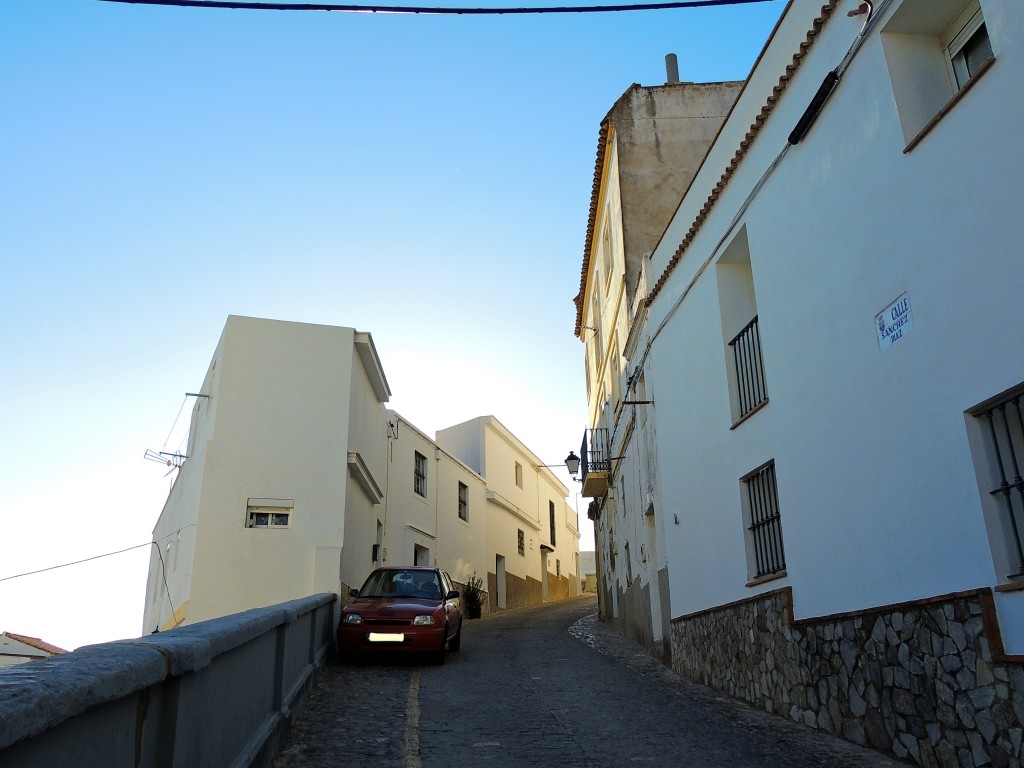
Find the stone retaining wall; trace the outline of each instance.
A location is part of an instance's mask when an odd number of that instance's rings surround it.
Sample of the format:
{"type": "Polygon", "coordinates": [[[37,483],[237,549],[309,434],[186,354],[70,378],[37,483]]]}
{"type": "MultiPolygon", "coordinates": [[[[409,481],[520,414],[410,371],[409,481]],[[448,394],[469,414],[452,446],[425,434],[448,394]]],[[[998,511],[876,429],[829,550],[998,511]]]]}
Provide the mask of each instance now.
{"type": "Polygon", "coordinates": [[[718,608],[672,620],[672,662],[675,672],[776,714],[891,754],[911,763],[931,767],[1021,766],[1024,726],[1024,659],[1004,655],[991,590],[982,590],[939,597],[924,601],[794,622],[791,590],[787,588],[718,608]]]}

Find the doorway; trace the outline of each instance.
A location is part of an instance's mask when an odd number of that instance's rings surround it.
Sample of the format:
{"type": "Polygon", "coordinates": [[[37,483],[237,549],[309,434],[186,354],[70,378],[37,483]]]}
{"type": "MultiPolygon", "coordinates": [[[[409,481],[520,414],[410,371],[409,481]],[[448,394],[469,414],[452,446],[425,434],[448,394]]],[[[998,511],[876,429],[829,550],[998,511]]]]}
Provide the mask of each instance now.
{"type": "Polygon", "coordinates": [[[496,607],[499,609],[507,609],[506,586],[506,566],[505,557],[501,555],[496,555],[496,565],[495,569],[496,579],[496,583],[495,587],[496,593],[496,607]]]}
{"type": "Polygon", "coordinates": [[[414,544],[413,553],[414,566],[430,566],[430,551],[429,549],[418,544],[414,544]]]}

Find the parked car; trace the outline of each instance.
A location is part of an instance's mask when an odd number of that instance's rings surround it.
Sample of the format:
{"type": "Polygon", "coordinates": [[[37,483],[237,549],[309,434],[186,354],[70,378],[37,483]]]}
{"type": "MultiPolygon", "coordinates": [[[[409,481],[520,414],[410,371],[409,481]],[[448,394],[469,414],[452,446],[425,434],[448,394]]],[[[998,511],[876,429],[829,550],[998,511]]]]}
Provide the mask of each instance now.
{"type": "Polygon", "coordinates": [[[429,654],[436,663],[444,663],[446,648],[456,652],[460,649],[463,614],[460,596],[447,572],[439,568],[409,566],[380,568],[373,571],[359,590],[352,590],[353,601],[343,608],[337,632],[338,647],[342,660],[368,652],[429,654]]]}

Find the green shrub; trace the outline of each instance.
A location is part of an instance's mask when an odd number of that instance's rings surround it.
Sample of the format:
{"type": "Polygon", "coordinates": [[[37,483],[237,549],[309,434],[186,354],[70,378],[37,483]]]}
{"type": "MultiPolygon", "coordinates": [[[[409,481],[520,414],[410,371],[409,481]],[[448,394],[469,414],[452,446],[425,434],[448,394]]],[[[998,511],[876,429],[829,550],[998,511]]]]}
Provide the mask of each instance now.
{"type": "Polygon", "coordinates": [[[463,594],[463,598],[468,618],[473,619],[481,617],[483,601],[485,593],[482,588],[483,584],[483,580],[474,572],[467,582],[463,594]]]}

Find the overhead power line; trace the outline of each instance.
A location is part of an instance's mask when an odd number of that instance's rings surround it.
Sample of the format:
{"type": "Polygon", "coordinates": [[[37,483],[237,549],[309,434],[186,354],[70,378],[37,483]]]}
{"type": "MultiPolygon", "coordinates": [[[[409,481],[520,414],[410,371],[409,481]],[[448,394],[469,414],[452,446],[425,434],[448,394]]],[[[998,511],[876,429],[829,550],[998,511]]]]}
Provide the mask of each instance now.
{"type": "Polygon", "coordinates": [[[773,0],[676,0],[668,2],[638,3],[611,5],[473,8],[416,6],[310,3],[237,2],[232,0],[99,0],[105,2],[169,6],[264,10],[321,11],[352,13],[447,15],[545,14],[550,13],[592,13],[692,8],[735,5],[768,2],[773,0]]]}
{"type": "MultiPolygon", "coordinates": [[[[80,564],[116,555],[136,549],[155,545],[159,548],[158,542],[162,541],[195,524],[190,524],[163,536],[156,540],[114,551],[74,561],[4,577],[0,577],[1,582],[58,569],[80,564]]],[[[162,562],[162,554],[160,558],[162,562]]]]}

